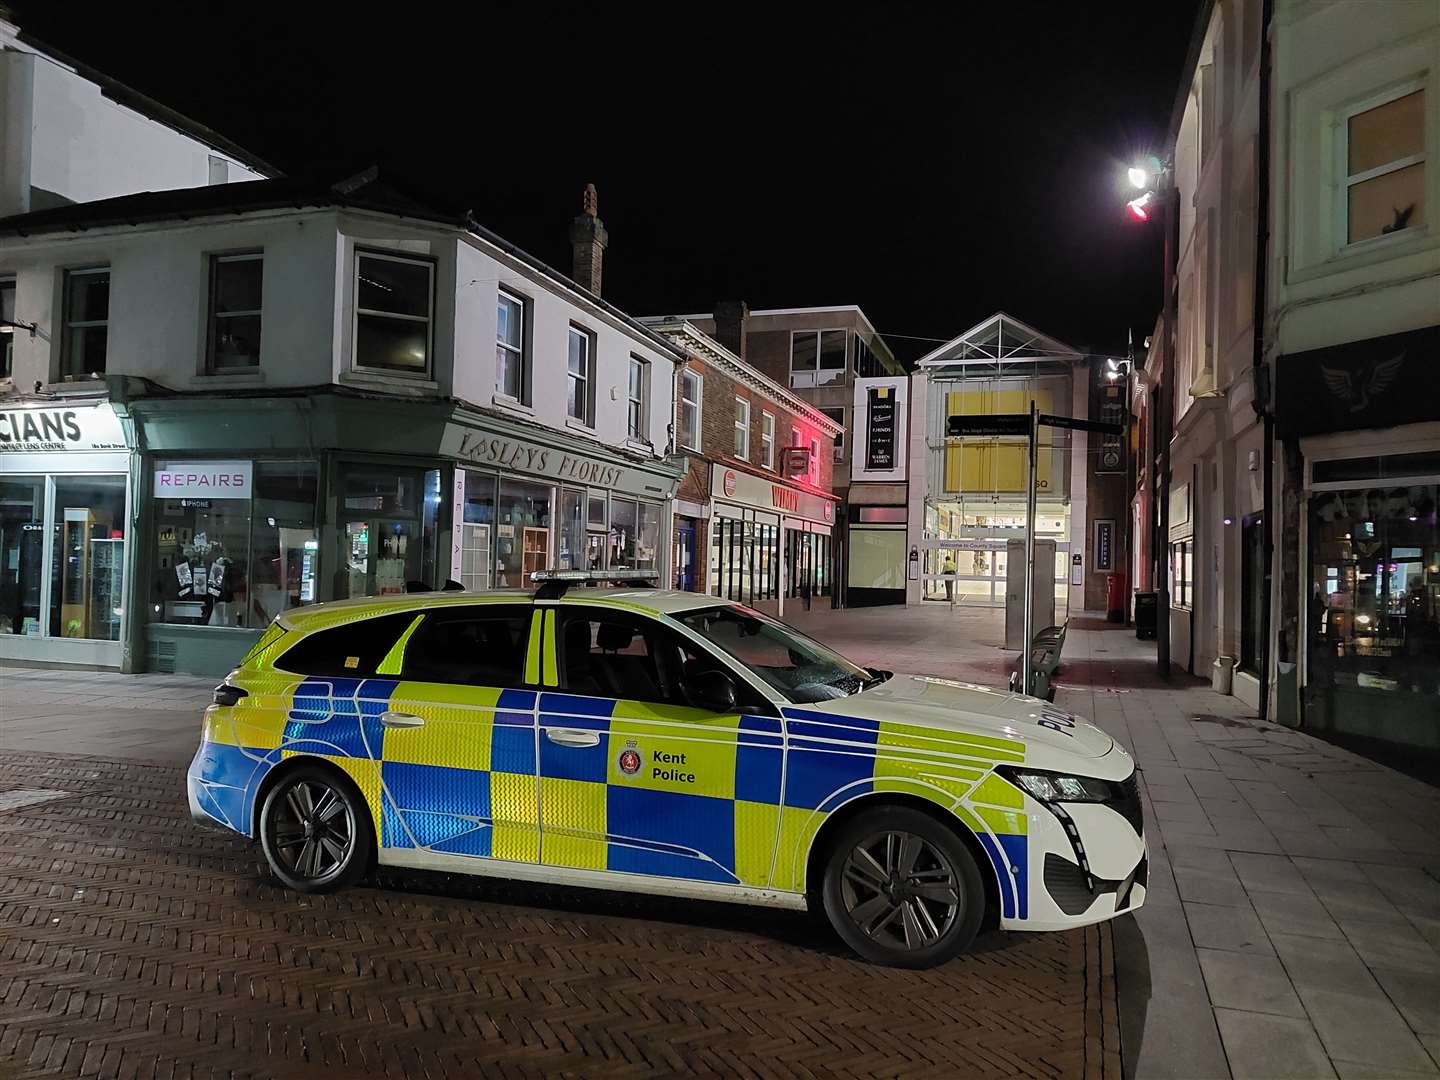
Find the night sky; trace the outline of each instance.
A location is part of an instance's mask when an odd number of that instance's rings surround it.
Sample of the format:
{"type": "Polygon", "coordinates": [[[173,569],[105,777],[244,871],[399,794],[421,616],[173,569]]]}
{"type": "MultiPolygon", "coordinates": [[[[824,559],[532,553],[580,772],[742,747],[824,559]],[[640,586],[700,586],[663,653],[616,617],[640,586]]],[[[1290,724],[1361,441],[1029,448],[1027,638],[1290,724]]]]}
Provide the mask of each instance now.
{"type": "Polygon", "coordinates": [[[31,35],[214,128],[288,173],[347,174],[373,162],[447,205],[471,209],[478,220],[558,268],[569,270],[568,227],[586,181],[598,185],[600,215],[610,233],[603,294],[633,315],[707,311],[716,298],[745,299],[752,308],[860,304],[906,359],[945,339],[1001,308],[1076,346],[1118,350],[1131,326],[1140,340],[1152,324],[1161,298],[1159,231],[1124,219],[1123,166],[1163,139],[1197,3],[1183,0],[1140,6],[1097,0],[919,5],[696,6],[504,4],[448,5],[83,4],[11,0],[15,18],[31,35]]]}

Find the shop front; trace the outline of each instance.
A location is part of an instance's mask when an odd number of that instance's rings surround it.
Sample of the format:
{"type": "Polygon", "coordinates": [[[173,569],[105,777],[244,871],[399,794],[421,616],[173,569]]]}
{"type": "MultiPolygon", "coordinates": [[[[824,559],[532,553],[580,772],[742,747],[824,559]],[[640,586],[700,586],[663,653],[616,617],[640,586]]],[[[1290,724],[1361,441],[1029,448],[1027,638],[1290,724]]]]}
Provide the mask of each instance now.
{"type": "Polygon", "coordinates": [[[128,405],[147,450],[141,472],[144,487],[138,515],[143,551],[137,597],[147,601],[135,647],[150,669],[215,674],[230,669],[278,613],[313,602],[440,588],[451,579],[472,590],[531,587],[534,571],[550,567],[617,568],[661,574],[662,524],[678,476],[662,461],[633,459],[598,446],[583,454],[566,435],[442,403],[381,401],[325,394],[303,399],[145,399],[128,405]]]}
{"type": "Polygon", "coordinates": [[[130,510],[130,455],[120,420],[109,404],[92,402],[0,407],[0,659],[113,668],[122,668],[130,607],[126,595],[130,510]]]}
{"type": "Polygon", "coordinates": [[[1303,478],[1298,546],[1299,672],[1280,648],[1277,692],[1293,694],[1297,673],[1302,725],[1317,730],[1440,755],[1440,400],[1433,391],[1432,359],[1440,348],[1440,327],[1282,357],[1279,366],[1280,430],[1297,441],[1303,478]]]}
{"type": "Polygon", "coordinates": [[[781,597],[809,603],[832,595],[833,533],[836,503],[835,499],[782,483],[776,478],[761,476],[715,464],[711,474],[710,563],[708,579],[710,594],[777,611],[781,597]]]}

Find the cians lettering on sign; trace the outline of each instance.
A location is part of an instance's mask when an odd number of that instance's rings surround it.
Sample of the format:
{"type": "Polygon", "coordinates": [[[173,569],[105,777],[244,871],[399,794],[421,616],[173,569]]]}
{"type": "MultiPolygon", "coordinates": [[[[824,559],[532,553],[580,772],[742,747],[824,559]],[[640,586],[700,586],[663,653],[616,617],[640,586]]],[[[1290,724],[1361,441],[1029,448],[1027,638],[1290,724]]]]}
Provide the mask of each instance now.
{"type": "Polygon", "coordinates": [[[114,413],[107,406],[79,409],[53,408],[0,411],[0,449],[12,451],[125,450],[124,437],[114,413]]]}

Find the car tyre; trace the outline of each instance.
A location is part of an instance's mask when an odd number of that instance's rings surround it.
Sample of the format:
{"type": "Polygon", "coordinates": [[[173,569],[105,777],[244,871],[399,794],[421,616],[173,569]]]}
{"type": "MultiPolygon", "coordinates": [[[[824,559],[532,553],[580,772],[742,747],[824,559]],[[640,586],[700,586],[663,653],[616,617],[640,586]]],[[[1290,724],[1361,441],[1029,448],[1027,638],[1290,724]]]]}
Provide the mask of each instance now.
{"type": "Polygon", "coordinates": [[[262,849],[273,875],[288,888],[309,893],[332,891],[353,884],[366,872],[375,843],[370,810],[351,783],[332,770],[321,766],[306,765],[287,772],[269,791],[261,808],[260,833],[262,849]]]}
{"type": "Polygon", "coordinates": [[[965,950],[973,941],[985,912],[984,888],[974,857],[956,831],[928,814],[909,807],[889,806],[863,812],[842,827],[831,844],[824,868],[821,895],[824,911],[837,934],[862,958],[878,964],[907,968],[927,968],[946,962],[965,950]]]}

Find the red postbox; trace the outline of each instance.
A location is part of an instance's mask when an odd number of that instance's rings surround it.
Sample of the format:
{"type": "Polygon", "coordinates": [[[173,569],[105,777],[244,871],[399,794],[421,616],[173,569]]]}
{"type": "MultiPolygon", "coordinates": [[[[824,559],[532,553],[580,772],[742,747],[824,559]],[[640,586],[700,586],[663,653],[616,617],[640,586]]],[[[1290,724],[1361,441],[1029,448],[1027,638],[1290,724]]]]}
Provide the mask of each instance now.
{"type": "Polygon", "coordinates": [[[1123,571],[1112,571],[1107,576],[1107,620],[1113,622],[1124,622],[1125,614],[1125,575],[1123,571]]]}

